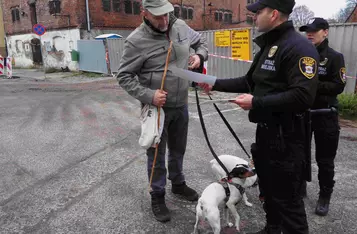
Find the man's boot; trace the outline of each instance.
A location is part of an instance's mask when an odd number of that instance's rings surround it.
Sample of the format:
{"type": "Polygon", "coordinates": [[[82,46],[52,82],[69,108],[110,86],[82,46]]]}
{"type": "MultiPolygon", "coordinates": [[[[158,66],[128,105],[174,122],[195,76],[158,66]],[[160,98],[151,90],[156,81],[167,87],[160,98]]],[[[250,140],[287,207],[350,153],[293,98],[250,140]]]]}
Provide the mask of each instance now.
{"type": "Polygon", "coordinates": [[[332,189],[324,186],[321,186],[320,189],[319,198],[315,209],[315,213],[320,216],[325,216],[328,214],[330,201],[331,196],[332,192],[332,189]]]}
{"type": "Polygon", "coordinates": [[[326,216],[328,214],[330,201],[330,196],[322,196],[320,195],[315,209],[315,213],[320,216],[326,216]]]}
{"type": "Polygon", "coordinates": [[[150,192],[151,196],[151,204],[153,213],[157,221],[164,222],[170,221],[171,217],[170,218],[170,213],[165,203],[165,193],[157,194],[159,193],[150,192]]]}
{"type": "Polygon", "coordinates": [[[182,182],[184,183],[178,185],[172,184],[172,193],[182,196],[185,199],[189,201],[197,201],[199,196],[198,195],[196,191],[191,188],[187,186],[185,182],[182,182]]]}
{"type": "Polygon", "coordinates": [[[281,228],[280,226],[275,225],[271,225],[267,224],[263,229],[257,232],[251,233],[245,233],[248,234],[280,234],[282,233],[281,228]]]}

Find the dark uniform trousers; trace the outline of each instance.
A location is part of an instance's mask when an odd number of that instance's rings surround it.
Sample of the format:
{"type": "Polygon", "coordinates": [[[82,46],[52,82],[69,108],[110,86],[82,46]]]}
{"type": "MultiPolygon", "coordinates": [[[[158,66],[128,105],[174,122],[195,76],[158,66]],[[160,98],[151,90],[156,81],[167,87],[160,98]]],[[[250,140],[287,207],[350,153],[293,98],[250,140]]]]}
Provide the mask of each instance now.
{"type": "MultiPolygon", "coordinates": [[[[164,126],[159,147],[151,186],[154,193],[160,194],[165,193],[166,179],[167,172],[165,159],[166,157],[166,145],[168,149],[168,170],[169,174],[168,179],[171,180],[172,184],[182,184],[185,180],[182,170],[183,170],[183,160],[186,148],[189,118],[188,115],[188,107],[186,105],[178,108],[163,108],[165,115],[164,126]]],[[[147,164],[148,178],[150,179],[155,152],[155,148],[152,147],[147,150],[147,158],[148,156],[147,164]]]]}
{"type": "Polygon", "coordinates": [[[256,133],[256,143],[252,144],[251,151],[259,180],[260,186],[264,192],[266,209],[266,216],[268,225],[279,226],[284,233],[295,234],[304,234],[308,233],[308,225],[305,211],[304,202],[300,195],[300,190],[303,183],[303,176],[305,164],[305,139],[306,135],[305,130],[303,116],[295,118],[293,127],[286,128],[279,124],[272,124],[258,123],[256,133]]]}
{"type": "Polygon", "coordinates": [[[313,115],[312,118],[312,131],[314,135],[316,149],[315,153],[316,157],[316,161],[318,165],[318,177],[320,188],[320,195],[323,197],[329,197],[333,191],[334,183],[335,185],[334,176],[334,161],[337,151],[340,132],[340,127],[338,121],[338,113],[327,113],[329,114],[313,115]]]}

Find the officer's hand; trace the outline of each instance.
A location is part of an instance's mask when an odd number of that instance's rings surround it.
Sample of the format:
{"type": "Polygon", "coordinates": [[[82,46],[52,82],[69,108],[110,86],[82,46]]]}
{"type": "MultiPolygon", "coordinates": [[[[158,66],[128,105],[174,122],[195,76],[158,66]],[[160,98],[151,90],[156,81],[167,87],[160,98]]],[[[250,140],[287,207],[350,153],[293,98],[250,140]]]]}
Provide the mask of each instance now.
{"type": "Polygon", "coordinates": [[[206,83],[198,83],[198,86],[202,88],[203,90],[204,88],[204,91],[208,94],[212,89],[212,85],[210,85],[206,83]]]}
{"type": "Polygon", "coordinates": [[[189,64],[188,68],[191,70],[199,67],[200,65],[200,57],[197,55],[193,55],[189,57],[189,64]]]}
{"type": "Polygon", "coordinates": [[[153,100],[153,104],[156,106],[161,107],[165,104],[166,100],[167,92],[163,91],[162,91],[158,89],[157,91],[156,89],[153,100]]]}
{"type": "Polygon", "coordinates": [[[243,94],[241,95],[237,97],[236,97],[235,101],[232,101],[232,102],[237,104],[238,105],[243,109],[245,110],[249,110],[252,109],[252,102],[253,96],[250,94],[243,94]]]}

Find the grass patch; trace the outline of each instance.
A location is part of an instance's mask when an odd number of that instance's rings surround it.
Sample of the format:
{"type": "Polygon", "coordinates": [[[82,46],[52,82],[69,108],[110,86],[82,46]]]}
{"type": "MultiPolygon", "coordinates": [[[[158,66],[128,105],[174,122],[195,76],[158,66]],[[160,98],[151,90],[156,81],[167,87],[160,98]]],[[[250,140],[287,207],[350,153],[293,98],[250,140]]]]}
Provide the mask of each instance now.
{"type": "Polygon", "coordinates": [[[48,67],[50,68],[46,68],[45,73],[49,74],[52,73],[60,72],[62,70],[52,67],[48,67]]]}
{"type": "Polygon", "coordinates": [[[103,74],[99,73],[89,72],[81,72],[81,75],[91,78],[94,78],[103,77],[103,74]]]}
{"type": "Polygon", "coordinates": [[[103,74],[91,72],[77,71],[73,71],[75,72],[71,72],[68,74],[61,77],[64,78],[68,78],[80,76],[84,76],[90,78],[96,78],[103,77],[103,74]]]}
{"type": "Polygon", "coordinates": [[[338,94],[339,106],[339,111],[342,118],[353,120],[357,120],[357,94],[340,94],[339,96],[338,94]]]}

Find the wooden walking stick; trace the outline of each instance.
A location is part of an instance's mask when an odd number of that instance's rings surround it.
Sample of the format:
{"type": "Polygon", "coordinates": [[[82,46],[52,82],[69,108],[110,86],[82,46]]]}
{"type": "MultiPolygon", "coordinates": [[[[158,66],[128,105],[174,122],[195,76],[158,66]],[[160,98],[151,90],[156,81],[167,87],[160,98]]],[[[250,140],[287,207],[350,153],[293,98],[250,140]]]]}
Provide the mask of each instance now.
{"type": "MultiPolygon", "coordinates": [[[[170,41],[169,49],[168,49],[165,66],[163,75],[161,83],[161,87],[160,90],[162,91],[164,87],[164,82],[165,84],[167,70],[168,68],[169,60],[172,48],[172,41],[170,41]]],[[[156,144],[155,149],[154,161],[153,162],[151,173],[149,185],[149,191],[153,190],[152,189],[151,187],[153,175],[154,175],[154,170],[156,163],[156,161],[158,153],[159,144],[160,143],[156,144]]],[[[157,107],[158,111],[158,131],[160,134],[160,107],[157,107]]]]}

